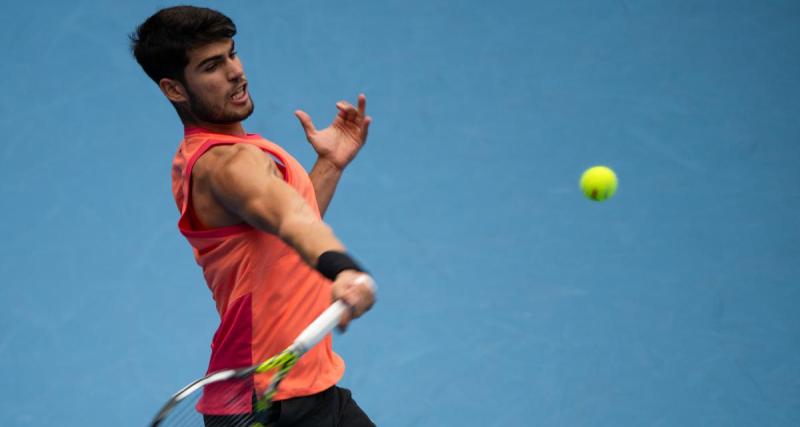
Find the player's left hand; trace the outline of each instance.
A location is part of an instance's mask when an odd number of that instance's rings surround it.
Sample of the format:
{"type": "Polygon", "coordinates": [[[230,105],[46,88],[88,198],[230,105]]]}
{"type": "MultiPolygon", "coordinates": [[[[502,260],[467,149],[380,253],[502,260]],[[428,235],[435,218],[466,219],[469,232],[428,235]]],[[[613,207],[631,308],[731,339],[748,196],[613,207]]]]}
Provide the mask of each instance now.
{"type": "Polygon", "coordinates": [[[317,130],[308,114],[301,110],[294,111],[299,120],[305,132],[308,141],[317,153],[319,158],[327,161],[341,170],[349,164],[366,142],[368,131],[372,118],[366,115],[366,98],[363,93],[358,95],[358,106],[356,107],[346,101],[340,101],[335,105],[339,111],[329,127],[322,130],[317,130]]]}

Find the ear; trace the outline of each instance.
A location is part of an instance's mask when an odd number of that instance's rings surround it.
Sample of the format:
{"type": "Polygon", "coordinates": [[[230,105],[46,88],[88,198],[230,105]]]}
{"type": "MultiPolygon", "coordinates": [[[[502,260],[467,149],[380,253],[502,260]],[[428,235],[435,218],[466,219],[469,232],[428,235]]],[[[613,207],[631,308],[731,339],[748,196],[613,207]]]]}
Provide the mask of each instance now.
{"type": "Polygon", "coordinates": [[[163,94],[173,103],[180,103],[188,101],[188,95],[186,90],[182,83],[176,80],[167,78],[162,78],[159,82],[159,87],[163,94]]]}

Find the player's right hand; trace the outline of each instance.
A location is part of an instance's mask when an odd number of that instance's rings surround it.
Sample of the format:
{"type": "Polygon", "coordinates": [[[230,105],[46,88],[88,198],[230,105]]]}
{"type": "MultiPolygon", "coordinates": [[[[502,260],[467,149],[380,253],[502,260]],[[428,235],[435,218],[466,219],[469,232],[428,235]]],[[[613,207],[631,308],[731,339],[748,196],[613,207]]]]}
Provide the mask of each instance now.
{"type": "Polygon", "coordinates": [[[373,306],[375,302],[375,287],[374,280],[368,274],[354,270],[345,270],[338,274],[333,284],[332,291],[334,300],[340,300],[350,307],[350,310],[344,314],[338,326],[341,331],[345,331],[350,321],[361,316],[373,306]]]}

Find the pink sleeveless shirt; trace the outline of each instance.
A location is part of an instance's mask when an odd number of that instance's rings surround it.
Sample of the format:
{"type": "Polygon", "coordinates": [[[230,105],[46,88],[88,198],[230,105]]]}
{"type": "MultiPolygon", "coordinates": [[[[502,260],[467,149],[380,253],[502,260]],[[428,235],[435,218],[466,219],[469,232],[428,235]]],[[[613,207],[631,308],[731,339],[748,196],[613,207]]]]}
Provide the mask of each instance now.
{"type": "MultiPolygon", "coordinates": [[[[284,180],[300,194],[319,216],[319,212],[313,187],[306,171],[293,157],[277,145],[255,134],[242,137],[213,133],[200,128],[187,129],[174,159],[172,174],[172,190],[180,213],[179,228],[192,247],[197,263],[201,266],[208,286],[212,293],[221,321],[213,339],[208,372],[251,366],[285,349],[303,329],[331,304],[331,282],[307,265],[295,251],[276,236],[256,229],[244,223],[227,227],[199,230],[192,227],[190,198],[191,172],[196,160],[213,146],[229,144],[250,144],[258,147],[283,165],[284,180]]],[[[275,398],[279,400],[318,393],[336,384],[344,373],[344,362],[332,349],[331,334],[305,354],[281,384],[275,398]]],[[[207,414],[222,414],[250,412],[252,390],[263,391],[268,385],[269,377],[261,375],[243,385],[241,395],[234,405],[224,402],[214,395],[213,388],[207,389],[198,406],[199,412],[207,414]]]]}

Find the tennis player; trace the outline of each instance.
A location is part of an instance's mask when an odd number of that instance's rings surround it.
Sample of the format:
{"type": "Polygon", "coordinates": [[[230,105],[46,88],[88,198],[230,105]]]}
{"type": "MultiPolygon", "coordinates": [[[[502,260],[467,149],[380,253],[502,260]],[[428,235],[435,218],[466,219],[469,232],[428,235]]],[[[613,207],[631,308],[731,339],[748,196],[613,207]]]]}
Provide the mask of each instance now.
{"type": "MultiPolygon", "coordinates": [[[[180,213],[179,228],[192,247],[214,299],[221,321],[212,341],[208,372],[250,366],[282,350],[316,317],[337,298],[352,307],[339,324],[342,329],[373,306],[374,290],[359,279],[366,274],[321,218],[328,207],[342,173],[366,141],[371,118],[366,115],[366,97],[360,94],[356,106],[344,101],[336,104],[338,111],[330,126],[318,131],[305,111],[295,112],[318,158],[309,174],[286,150],[258,135],[245,132],[242,121],[251,115],[255,106],[248,90],[248,80],[234,46],[235,24],[223,14],[207,8],[184,6],[162,9],[143,22],[131,36],[133,55],[175,109],[184,126],[184,137],[173,160],[172,189],[180,213]]],[[[348,390],[335,386],[344,373],[344,361],[333,351],[330,334],[299,361],[277,391],[269,419],[281,426],[374,426],[372,422],[356,403],[348,390]]],[[[252,382],[251,393],[232,402],[223,400],[207,390],[197,407],[208,423],[231,420],[252,410],[253,396],[267,387],[269,378],[256,377],[252,382]]]]}

